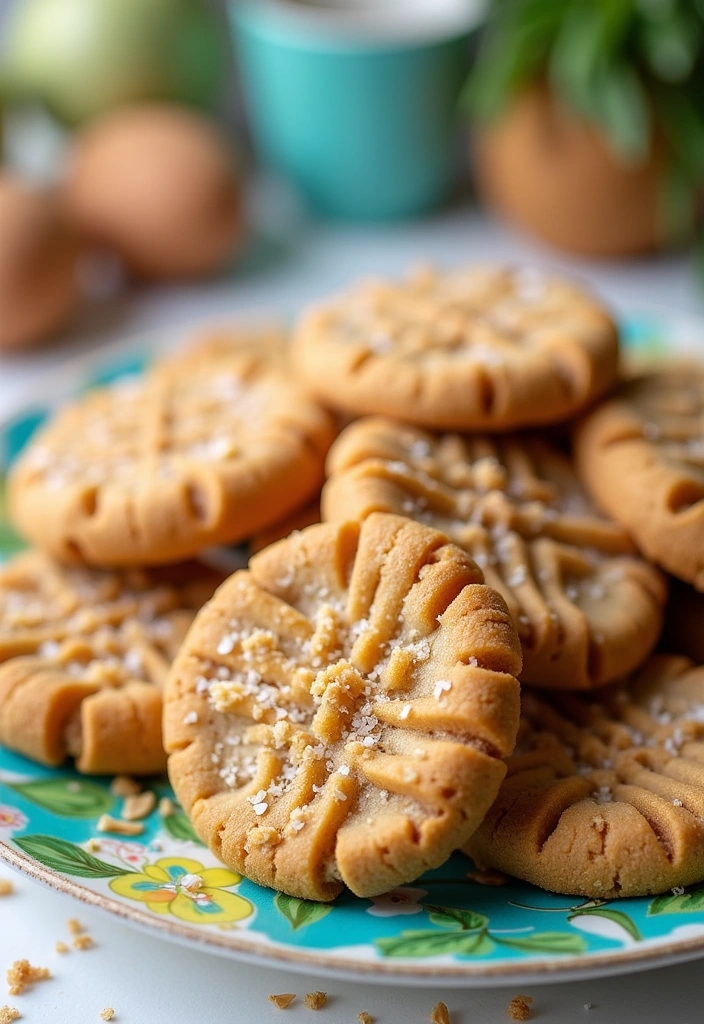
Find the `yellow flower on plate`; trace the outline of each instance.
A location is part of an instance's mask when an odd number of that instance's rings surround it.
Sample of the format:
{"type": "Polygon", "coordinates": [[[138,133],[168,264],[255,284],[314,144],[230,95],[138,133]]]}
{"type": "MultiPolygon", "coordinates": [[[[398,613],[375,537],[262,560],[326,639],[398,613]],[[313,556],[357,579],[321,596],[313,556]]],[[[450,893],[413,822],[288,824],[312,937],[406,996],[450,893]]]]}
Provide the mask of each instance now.
{"type": "Polygon", "coordinates": [[[146,864],[141,872],[121,875],[111,880],[110,887],[118,895],[144,903],[153,912],[163,914],[169,913],[181,920],[196,924],[219,924],[241,920],[253,914],[253,905],[240,895],[228,891],[229,887],[239,884],[242,877],[225,868],[206,868],[198,861],[180,857],[160,859],[153,864],[146,864]]]}

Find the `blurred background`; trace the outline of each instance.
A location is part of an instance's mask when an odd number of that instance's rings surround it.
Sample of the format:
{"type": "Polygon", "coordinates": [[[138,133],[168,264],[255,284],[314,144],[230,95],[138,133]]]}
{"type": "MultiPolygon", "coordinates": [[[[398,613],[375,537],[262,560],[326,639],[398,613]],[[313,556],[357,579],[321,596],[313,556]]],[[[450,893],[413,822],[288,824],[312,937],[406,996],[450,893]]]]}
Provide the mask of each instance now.
{"type": "Polygon", "coordinates": [[[694,313],[702,309],[699,226],[704,165],[704,0],[229,0],[0,0],[0,414],[28,397],[38,378],[26,368],[50,373],[71,355],[153,332],[168,345],[192,326],[246,316],[294,315],[301,305],[361,274],[401,272],[416,262],[507,261],[557,266],[594,278],[607,299],[620,308],[662,303],[694,313]]]}

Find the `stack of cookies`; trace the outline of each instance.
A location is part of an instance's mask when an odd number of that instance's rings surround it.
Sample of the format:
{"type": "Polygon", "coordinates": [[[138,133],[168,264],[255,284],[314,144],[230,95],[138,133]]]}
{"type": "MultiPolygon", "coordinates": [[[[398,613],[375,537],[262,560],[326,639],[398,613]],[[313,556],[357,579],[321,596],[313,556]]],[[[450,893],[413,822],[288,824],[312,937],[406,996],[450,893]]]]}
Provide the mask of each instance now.
{"type": "Polygon", "coordinates": [[[697,622],[696,587],[704,587],[704,370],[691,366],[620,382],[618,332],[607,312],[577,286],[522,270],[467,269],[441,274],[427,269],[399,282],[369,281],[303,315],[290,345],[268,334],[214,339],[155,366],[138,386],[93,393],[61,413],[27,448],[11,475],[10,498],[15,522],[35,546],[0,574],[0,741],[50,765],[72,756],[82,772],[154,772],[167,760],[171,783],[200,836],[226,864],[251,879],[298,897],[330,901],[345,887],[364,897],[413,880],[462,848],[479,863],[556,891],[596,898],[654,893],[704,880],[704,671],[688,660],[684,621],[697,622]],[[256,553],[197,611],[218,581],[218,546],[240,543],[256,553]],[[666,620],[668,585],[665,570],[679,578],[674,648],[653,654],[666,620]],[[164,694],[163,738],[157,725],[164,694]]]}

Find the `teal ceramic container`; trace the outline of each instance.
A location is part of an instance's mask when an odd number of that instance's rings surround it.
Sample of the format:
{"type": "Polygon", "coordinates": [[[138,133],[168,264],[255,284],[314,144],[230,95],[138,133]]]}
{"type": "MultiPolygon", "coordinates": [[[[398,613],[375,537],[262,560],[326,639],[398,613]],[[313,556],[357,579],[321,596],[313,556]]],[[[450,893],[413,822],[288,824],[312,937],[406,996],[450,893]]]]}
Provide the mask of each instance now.
{"type": "Polygon", "coordinates": [[[352,16],[332,17],[330,8],[310,7],[301,3],[261,0],[232,0],[231,9],[242,84],[254,138],[262,159],[294,182],[317,211],[345,219],[374,220],[409,217],[429,210],[446,198],[458,169],[458,135],[461,125],[456,102],[466,73],[469,31],[477,16],[477,4],[468,2],[463,17],[409,33],[400,8],[397,32],[387,25],[376,35],[373,24],[359,27],[352,16]]]}

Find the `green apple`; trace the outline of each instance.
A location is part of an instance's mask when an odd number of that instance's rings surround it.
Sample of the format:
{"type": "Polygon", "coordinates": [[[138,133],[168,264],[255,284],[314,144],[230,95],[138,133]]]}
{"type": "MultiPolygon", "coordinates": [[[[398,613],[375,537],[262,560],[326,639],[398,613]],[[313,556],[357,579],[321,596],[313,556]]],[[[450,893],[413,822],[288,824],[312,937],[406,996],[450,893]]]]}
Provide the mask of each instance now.
{"type": "Polygon", "coordinates": [[[8,96],[41,100],[60,120],[73,125],[119,105],[144,100],[170,100],[206,106],[212,103],[224,78],[228,57],[227,36],[215,12],[205,0],[19,0],[7,29],[0,84],[8,96]]]}

